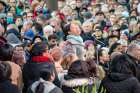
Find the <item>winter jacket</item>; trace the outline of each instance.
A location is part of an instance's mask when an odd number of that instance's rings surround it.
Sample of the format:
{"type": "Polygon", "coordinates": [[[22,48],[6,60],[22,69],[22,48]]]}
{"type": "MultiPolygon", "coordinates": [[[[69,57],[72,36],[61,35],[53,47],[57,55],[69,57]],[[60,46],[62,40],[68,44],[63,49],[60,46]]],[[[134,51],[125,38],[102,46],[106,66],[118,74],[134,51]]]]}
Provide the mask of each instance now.
{"type": "Polygon", "coordinates": [[[17,87],[14,85],[8,80],[1,82],[0,83],[0,92],[3,93],[20,93],[17,87]]]}
{"type": "Polygon", "coordinates": [[[82,33],[81,35],[83,39],[83,41],[90,40],[94,41],[96,39],[91,35],[93,34],[89,32],[87,33],[82,33]]]}
{"type": "MultiPolygon", "coordinates": [[[[26,63],[23,67],[23,78],[24,86],[23,93],[27,93],[26,92],[30,85],[34,83],[35,81],[39,80],[40,74],[40,73],[43,69],[44,72],[44,70],[48,70],[48,68],[53,67],[55,70],[55,68],[52,62],[51,63],[48,57],[39,56],[41,57],[34,57],[31,61],[26,63]]],[[[56,74],[56,78],[55,78],[54,82],[58,87],[60,85],[59,78],[58,80],[57,73],[55,73],[56,74]]]]}
{"type": "Polygon", "coordinates": [[[140,83],[140,67],[139,60],[138,60],[131,56],[127,54],[124,54],[124,55],[130,64],[132,64],[133,68],[133,72],[132,70],[134,76],[139,80],[140,83]]]}
{"type": "Polygon", "coordinates": [[[32,84],[29,89],[27,93],[35,93],[35,91],[37,87],[40,83],[43,83],[44,87],[44,92],[42,93],[63,93],[62,90],[52,83],[53,82],[43,80],[41,77],[40,79],[32,84]]]}
{"type": "Polygon", "coordinates": [[[138,80],[134,77],[131,75],[124,74],[118,73],[112,73],[110,74],[102,80],[99,90],[99,92],[97,93],[140,93],[140,84],[138,80]]]}
{"type": "Polygon", "coordinates": [[[22,90],[23,85],[22,78],[22,72],[20,66],[12,62],[7,62],[10,64],[12,72],[10,77],[11,81],[11,83],[18,87],[19,90],[22,90]]]}
{"type": "Polygon", "coordinates": [[[86,78],[70,78],[66,76],[65,75],[64,80],[63,78],[61,83],[62,85],[62,89],[64,93],[96,93],[96,88],[94,84],[93,83],[92,79],[86,78]]]}

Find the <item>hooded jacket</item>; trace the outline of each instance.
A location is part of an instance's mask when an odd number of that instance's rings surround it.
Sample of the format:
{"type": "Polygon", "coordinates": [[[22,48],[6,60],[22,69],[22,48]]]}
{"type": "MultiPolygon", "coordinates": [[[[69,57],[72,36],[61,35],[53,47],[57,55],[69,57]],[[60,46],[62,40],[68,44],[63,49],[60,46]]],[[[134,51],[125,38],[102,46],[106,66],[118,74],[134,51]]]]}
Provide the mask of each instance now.
{"type": "Polygon", "coordinates": [[[43,83],[44,87],[44,92],[42,93],[63,93],[62,90],[52,83],[53,82],[43,80],[41,77],[40,79],[32,84],[28,92],[26,93],[35,93],[35,91],[37,87],[40,83],[43,83]]]}
{"type": "Polygon", "coordinates": [[[100,86],[99,91],[98,93],[140,93],[140,86],[139,82],[136,78],[131,75],[124,74],[118,73],[112,73],[110,74],[106,77],[104,78],[100,86]]]}

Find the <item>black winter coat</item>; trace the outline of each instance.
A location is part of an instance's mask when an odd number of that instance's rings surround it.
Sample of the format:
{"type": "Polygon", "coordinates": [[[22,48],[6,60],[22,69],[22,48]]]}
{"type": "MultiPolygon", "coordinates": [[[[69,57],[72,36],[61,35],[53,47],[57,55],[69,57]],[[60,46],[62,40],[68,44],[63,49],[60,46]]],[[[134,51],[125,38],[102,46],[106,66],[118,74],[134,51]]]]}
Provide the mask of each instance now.
{"type": "Polygon", "coordinates": [[[133,69],[132,73],[133,71],[133,75],[139,80],[140,83],[140,64],[139,60],[138,60],[131,56],[127,54],[124,54],[129,63],[132,64],[133,69]]]}
{"type": "Polygon", "coordinates": [[[8,81],[0,82],[0,93],[20,93],[20,92],[16,86],[11,83],[11,82],[7,80],[8,81]]]}
{"type": "Polygon", "coordinates": [[[138,78],[132,77],[134,76],[124,74],[116,73],[112,73],[110,74],[102,80],[99,90],[99,92],[97,93],[140,93],[140,84],[138,80],[136,79],[138,78]]]}
{"type": "MultiPolygon", "coordinates": [[[[54,63],[46,62],[28,62],[24,65],[23,70],[23,80],[24,84],[23,93],[26,93],[27,90],[31,84],[32,84],[40,78],[40,73],[43,69],[44,72],[44,70],[48,70],[48,68],[53,67],[55,69],[54,65],[52,64],[54,63]]],[[[56,75],[56,79],[55,77],[54,83],[58,86],[60,86],[60,82],[57,76],[57,73],[55,73],[56,75]]]]}
{"type": "Polygon", "coordinates": [[[79,93],[79,92],[75,92],[77,91],[81,91],[80,92],[81,93],[96,93],[95,85],[94,85],[92,80],[87,78],[77,78],[73,79],[75,78],[64,77],[64,80],[63,78],[61,84],[62,82],[62,89],[63,93],[79,93]]]}

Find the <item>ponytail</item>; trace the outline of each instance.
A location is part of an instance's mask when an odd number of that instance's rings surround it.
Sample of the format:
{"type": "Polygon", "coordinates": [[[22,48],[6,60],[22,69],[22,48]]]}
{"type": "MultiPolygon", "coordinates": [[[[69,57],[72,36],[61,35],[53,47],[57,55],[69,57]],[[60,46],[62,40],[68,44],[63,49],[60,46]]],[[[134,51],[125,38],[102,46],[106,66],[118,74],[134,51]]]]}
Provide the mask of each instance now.
{"type": "Polygon", "coordinates": [[[36,88],[35,93],[43,93],[44,91],[44,86],[43,82],[40,82],[38,86],[36,88]]]}

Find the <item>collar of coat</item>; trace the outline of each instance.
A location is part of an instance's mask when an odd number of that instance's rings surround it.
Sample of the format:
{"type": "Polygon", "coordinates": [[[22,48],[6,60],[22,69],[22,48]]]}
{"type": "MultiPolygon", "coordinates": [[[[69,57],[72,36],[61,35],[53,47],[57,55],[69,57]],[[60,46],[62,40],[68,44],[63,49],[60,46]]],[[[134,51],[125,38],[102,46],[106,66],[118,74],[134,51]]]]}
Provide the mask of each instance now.
{"type": "Polygon", "coordinates": [[[43,83],[44,87],[44,92],[42,93],[47,93],[51,92],[55,87],[56,89],[56,87],[52,82],[43,80],[41,77],[40,79],[32,84],[31,87],[32,92],[35,93],[35,91],[37,87],[40,83],[43,83]]]}
{"type": "Polygon", "coordinates": [[[62,82],[62,86],[65,85],[63,86],[72,87],[76,87],[84,85],[89,85],[93,84],[93,78],[81,78],[73,79],[65,80],[63,77],[61,84],[62,82]]]}
{"type": "Polygon", "coordinates": [[[34,57],[33,56],[31,60],[33,61],[31,62],[50,62],[50,58],[47,56],[35,56],[34,57]]]}

